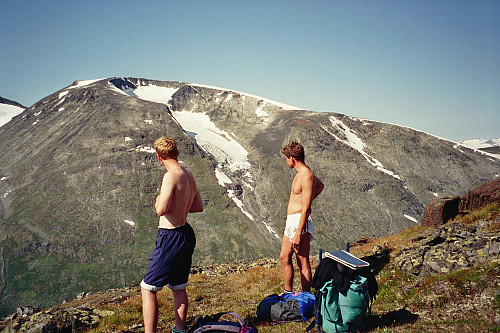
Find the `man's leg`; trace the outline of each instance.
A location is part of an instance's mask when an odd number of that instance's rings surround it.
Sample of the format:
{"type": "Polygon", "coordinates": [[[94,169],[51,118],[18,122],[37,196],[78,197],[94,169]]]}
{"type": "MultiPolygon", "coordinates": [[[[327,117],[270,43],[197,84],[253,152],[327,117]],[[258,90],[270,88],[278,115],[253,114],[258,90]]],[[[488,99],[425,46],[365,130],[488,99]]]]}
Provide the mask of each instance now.
{"type": "Polygon", "coordinates": [[[299,248],[296,253],[297,261],[300,273],[302,290],[305,291],[310,292],[311,288],[312,277],[312,273],[309,259],[310,251],[310,233],[306,232],[301,237],[299,248]]]}
{"type": "Polygon", "coordinates": [[[142,297],[143,305],[143,315],[144,321],[145,333],[149,333],[156,332],[158,320],[158,306],[156,292],[147,290],[148,289],[141,288],[142,297]]]}
{"type": "Polygon", "coordinates": [[[175,327],[179,330],[185,330],[185,324],[187,315],[188,307],[188,299],[186,289],[180,290],[174,290],[173,292],[175,311],[175,327]]]}
{"type": "Polygon", "coordinates": [[[293,279],[294,273],[292,257],[293,257],[293,250],[291,247],[291,242],[289,238],[284,234],[282,242],[282,246],[280,254],[280,260],[282,267],[283,274],[284,280],[284,289],[287,291],[293,291],[293,279]]]}

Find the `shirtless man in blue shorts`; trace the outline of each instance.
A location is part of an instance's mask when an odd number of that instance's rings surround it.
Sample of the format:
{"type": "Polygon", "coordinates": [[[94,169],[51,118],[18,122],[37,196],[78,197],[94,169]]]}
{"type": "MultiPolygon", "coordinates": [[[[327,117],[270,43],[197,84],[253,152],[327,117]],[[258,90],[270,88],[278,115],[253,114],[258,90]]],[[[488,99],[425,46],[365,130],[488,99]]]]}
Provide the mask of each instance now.
{"type": "Polygon", "coordinates": [[[175,140],[163,137],[155,141],[155,148],[160,162],[166,169],[162,182],[160,193],[156,199],[155,206],[156,212],[159,216],[159,227],[156,239],[156,244],[149,260],[147,271],[141,284],[145,333],[156,332],[158,320],[158,306],[156,293],[166,285],[173,291],[175,311],[175,325],[173,332],[184,332],[188,306],[188,299],[186,289],[188,282],[188,277],[192,261],[192,256],[196,242],[194,231],[187,222],[188,213],[203,211],[203,203],[194,178],[192,174],[179,164],[177,158],[179,154],[175,140]]]}
{"type": "Polygon", "coordinates": [[[292,258],[295,253],[300,273],[302,290],[310,293],[312,276],[311,268],[309,259],[310,247],[310,243],[314,238],[314,226],[310,216],[312,201],[320,194],[325,185],[318,179],[304,162],[305,156],[303,146],[294,140],[280,150],[285,155],[286,161],[289,167],[297,172],[291,186],[291,192],[289,202],[287,209],[287,216],[286,225],[282,242],[280,257],[284,279],[284,286],[285,292],[292,292],[294,271],[292,258]]]}

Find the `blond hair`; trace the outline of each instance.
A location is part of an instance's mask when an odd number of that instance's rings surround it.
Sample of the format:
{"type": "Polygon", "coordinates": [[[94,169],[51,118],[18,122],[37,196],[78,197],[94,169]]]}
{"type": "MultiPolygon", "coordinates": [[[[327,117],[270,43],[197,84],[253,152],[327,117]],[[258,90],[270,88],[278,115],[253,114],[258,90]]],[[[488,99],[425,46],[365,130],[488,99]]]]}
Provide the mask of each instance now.
{"type": "Polygon", "coordinates": [[[292,141],[281,149],[281,153],[282,153],[288,158],[292,157],[299,161],[300,161],[304,162],[305,158],[304,148],[301,144],[296,141],[292,141]]]}
{"type": "Polygon", "coordinates": [[[174,139],[165,137],[161,137],[155,141],[154,146],[157,153],[162,159],[173,158],[177,158],[179,154],[176,141],[174,139]]]}

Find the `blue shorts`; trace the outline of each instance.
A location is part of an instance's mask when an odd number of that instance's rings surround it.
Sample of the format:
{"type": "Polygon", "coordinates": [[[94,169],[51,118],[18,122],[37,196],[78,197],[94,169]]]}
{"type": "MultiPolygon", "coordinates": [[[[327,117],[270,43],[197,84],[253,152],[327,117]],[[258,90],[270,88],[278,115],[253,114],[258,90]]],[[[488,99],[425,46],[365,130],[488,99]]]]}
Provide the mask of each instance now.
{"type": "Polygon", "coordinates": [[[167,229],[159,228],[157,234],[155,247],[151,255],[146,273],[141,283],[142,288],[152,291],[159,291],[166,285],[173,290],[181,290],[186,288],[188,284],[188,278],[192,262],[192,257],[196,243],[195,235],[191,226],[187,223],[174,229],[167,229]]]}

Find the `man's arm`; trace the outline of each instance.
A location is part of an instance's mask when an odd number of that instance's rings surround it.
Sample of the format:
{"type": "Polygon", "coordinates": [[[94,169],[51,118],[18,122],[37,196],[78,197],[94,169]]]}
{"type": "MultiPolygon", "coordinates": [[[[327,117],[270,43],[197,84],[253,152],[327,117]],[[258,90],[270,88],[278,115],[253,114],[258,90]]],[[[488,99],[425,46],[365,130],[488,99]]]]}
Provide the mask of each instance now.
{"type": "Polygon", "coordinates": [[[314,200],[322,191],[324,187],[324,185],[321,181],[320,179],[315,176],[314,177],[314,187],[313,191],[312,200],[314,200]]]}
{"type": "Polygon", "coordinates": [[[171,205],[174,192],[174,183],[173,174],[167,171],[164,176],[162,181],[162,185],[160,190],[160,194],[157,196],[155,204],[156,213],[160,216],[165,215],[168,211],[171,205]]]}
{"type": "Polygon", "coordinates": [[[199,191],[200,190],[196,189],[196,194],[194,198],[189,211],[190,213],[199,212],[203,212],[204,208],[203,202],[199,191]]]}

